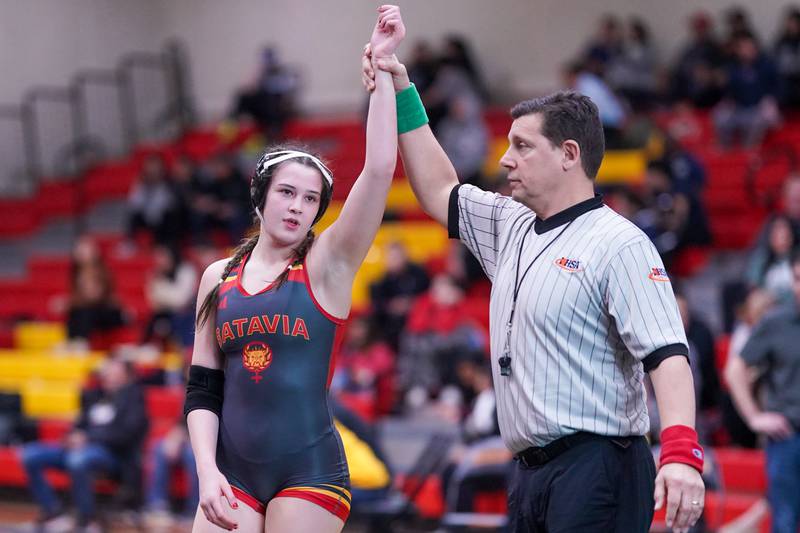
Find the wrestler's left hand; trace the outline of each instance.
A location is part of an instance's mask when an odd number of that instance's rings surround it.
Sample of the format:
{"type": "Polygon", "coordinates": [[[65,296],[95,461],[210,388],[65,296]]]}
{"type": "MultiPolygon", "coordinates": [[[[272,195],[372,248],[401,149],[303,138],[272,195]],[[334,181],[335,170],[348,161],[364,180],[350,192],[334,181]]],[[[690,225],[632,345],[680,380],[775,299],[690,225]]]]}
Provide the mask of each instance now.
{"type": "Polygon", "coordinates": [[[687,533],[690,527],[694,525],[703,513],[705,489],[700,473],[692,467],[681,463],[667,463],[660,468],[655,481],[655,490],[654,494],[656,511],[662,507],[666,496],[667,505],[666,518],[666,525],[676,533],[687,533]]]}
{"type": "Polygon", "coordinates": [[[227,478],[216,468],[198,471],[199,485],[200,507],[208,521],[227,530],[237,529],[238,524],[230,518],[225,509],[226,504],[234,509],[239,508],[227,478]]]}

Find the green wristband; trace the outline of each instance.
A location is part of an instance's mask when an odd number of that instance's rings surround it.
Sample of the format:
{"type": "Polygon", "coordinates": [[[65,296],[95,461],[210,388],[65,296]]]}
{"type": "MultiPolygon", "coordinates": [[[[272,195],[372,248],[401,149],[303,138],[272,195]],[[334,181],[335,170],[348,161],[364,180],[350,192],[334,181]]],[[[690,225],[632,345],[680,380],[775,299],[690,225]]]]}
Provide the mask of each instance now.
{"type": "Polygon", "coordinates": [[[399,135],[416,129],[428,123],[429,121],[425,109],[415,85],[412,82],[409,87],[396,94],[397,127],[399,135]]]}

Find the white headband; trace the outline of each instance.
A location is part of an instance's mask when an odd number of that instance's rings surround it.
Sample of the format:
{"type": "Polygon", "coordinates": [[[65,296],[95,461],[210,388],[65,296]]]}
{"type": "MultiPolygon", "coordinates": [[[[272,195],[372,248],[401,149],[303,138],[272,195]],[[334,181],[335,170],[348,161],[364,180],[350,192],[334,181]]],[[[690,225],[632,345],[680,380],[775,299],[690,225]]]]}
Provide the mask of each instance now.
{"type": "Polygon", "coordinates": [[[258,169],[258,173],[262,173],[272,166],[290,159],[297,158],[307,158],[311,160],[319,170],[330,186],[333,187],[333,180],[331,171],[316,157],[310,154],[299,151],[289,150],[274,152],[271,155],[283,154],[267,160],[262,163],[258,169]]]}
{"type": "MultiPolygon", "coordinates": [[[[268,155],[277,155],[279,156],[263,161],[257,170],[257,174],[261,174],[272,166],[290,159],[303,157],[311,160],[321,173],[331,188],[333,185],[333,180],[331,171],[316,157],[310,154],[300,151],[287,150],[274,152],[268,155]]],[[[263,218],[259,208],[255,208],[254,211],[259,219],[263,224],[263,218]]]]}

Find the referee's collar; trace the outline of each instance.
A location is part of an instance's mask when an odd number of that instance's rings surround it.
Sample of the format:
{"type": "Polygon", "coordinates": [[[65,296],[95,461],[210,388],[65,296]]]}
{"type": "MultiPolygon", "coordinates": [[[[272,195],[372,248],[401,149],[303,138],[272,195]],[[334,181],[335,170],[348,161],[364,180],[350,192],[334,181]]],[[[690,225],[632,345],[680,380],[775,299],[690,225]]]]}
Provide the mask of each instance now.
{"type": "Polygon", "coordinates": [[[603,206],[603,198],[601,194],[595,194],[594,197],[583,201],[553,215],[545,219],[537,217],[534,223],[534,231],[539,235],[543,234],[567,223],[592,210],[597,209],[603,206]]]}

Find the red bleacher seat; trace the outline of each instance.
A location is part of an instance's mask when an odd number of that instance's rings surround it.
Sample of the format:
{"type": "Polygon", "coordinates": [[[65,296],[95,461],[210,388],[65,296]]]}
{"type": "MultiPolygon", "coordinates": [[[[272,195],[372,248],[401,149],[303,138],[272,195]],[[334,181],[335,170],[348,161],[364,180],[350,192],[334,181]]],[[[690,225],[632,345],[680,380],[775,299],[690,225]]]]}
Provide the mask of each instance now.
{"type": "MultiPolygon", "coordinates": [[[[424,481],[422,486],[414,499],[414,503],[418,508],[420,516],[427,519],[439,519],[443,516],[445,508],[445,504],[443,496],[443,491],[440,478],[437,476],[430,476],[424,481]]],[[[398,476],[396,481],[400,486],[404,486],[407,482],[414,485],[417,483],[411,478],[405,480],[402,476],[398,476]]]]}
{"type": "Polygon", "coordinates": [[[708,264],[710,253],[708,249],[704,247],[695,246],[690,246],[680,251],[673,262],[672,271],[677,275],[683,277],[690,277],[696,274],[708,264]]]}
{"type": "Polygon", "coordinates": [[[36,199],[27,199],[23,200],[0,200],[0,236],[5,237],[13,237],[26,235],[32,232],[37,228],[40,221],[38,212],[35,206],[36,199]]]}
{"type": "Polygon", "coordinates": [[[763,450],[757,450],[738,448],[715,448],[713,451],[715,460],[720,470],[723,483],[726,491],[735,491],[763,495],[766,490],[766,484],[765,459],[763,450]]]}
{"type": "Polygon", "coordinates": [[[0,486],[8,486],[19,487],[27,485],[27,477],[19,457],[19,448],[10,447],[0,447],[0,486]]]}
{"type": "Polygon", "coordinates": [[[69,289],[70,261],[68,257],[62,256],[47,257],[43,256],[35,256],[28,261],[27,269],[28,273],[28,278],[32,282],[44,292],[52,296],[54,294],[66,293],[69,289]]]}
{"type": "Polygon", "coordinates": [[[69,431],[72,427],[73,423],[69,420],[53,419],[43,419],[38,422],[38,438],[43,441],[50,442],[59,442],[69,431]]]}
{"type": "Polygon", "coordinates": [[[41,185],[37,194],[36,207],[39,214],[40,220],[47,220],[57,216],[67,216],[72,217],[81,213],[86,208],[82,198],[83,192],[78,182],[71,178],[61,178],[50,180],[47,178],[42,178],[43,184],[41,185]]]}
{"type": "Polygon", "coordinates": [[[724,370],[727,360],[730,347],[730,342],[731,338],[730,335],[720,335],[715,342],[715,366],[719,375],[722,379],[723,386],[727,389],[727,385],[724,379],[724,370]]]}
{"type": "Polygon", "coordinates": [[[84,188],[87,205],[92,205],[100,201],[125,198],[139,173],[139,168],[137,164],[128,160],[117,162],[109,162],[99,165],[88,171],[84,178],[84,188]]]}
{"type": "Polygon", "coordinates": [[[185,392],[182,387],[149,387],[146,391],[146,397],[147,411],[151,418],[155,418],[166,419],[172,421],[177,420],[182,414],[185,392]]]}
{"type": "Polygon", "coordinates": [[[40,289],[33,283],[26,279],[21,279],[0,281],[0,293],[4,295],[0,300],[0,318],[36,318],[40,316],[44,313],[43,302],[40,297],[40,289]]]}
{"type": "Polygon", "coordinates": [[[184,154],[197,162],[203,162],[226,147],[215,130],[201,129],[186,134],[183,138],[178,141],[178,152],[184,154]]]}
{"type": "Polygon", "coordinates": [[[353,393],[343,392],[338,395],[338,399],[343,405],[357,414],[366,421],[371,422],[375,420],[377,412],[377,405],[375,396],[371,393],[353,393]]]}
{"type": "Polygon", "coordinates": [[[480,492],[475,495],[473,505],[473,512],[477,513],[498,514],[507,514],[507,495],[506,491],[494,491],[492,492],[480,492]]]}

